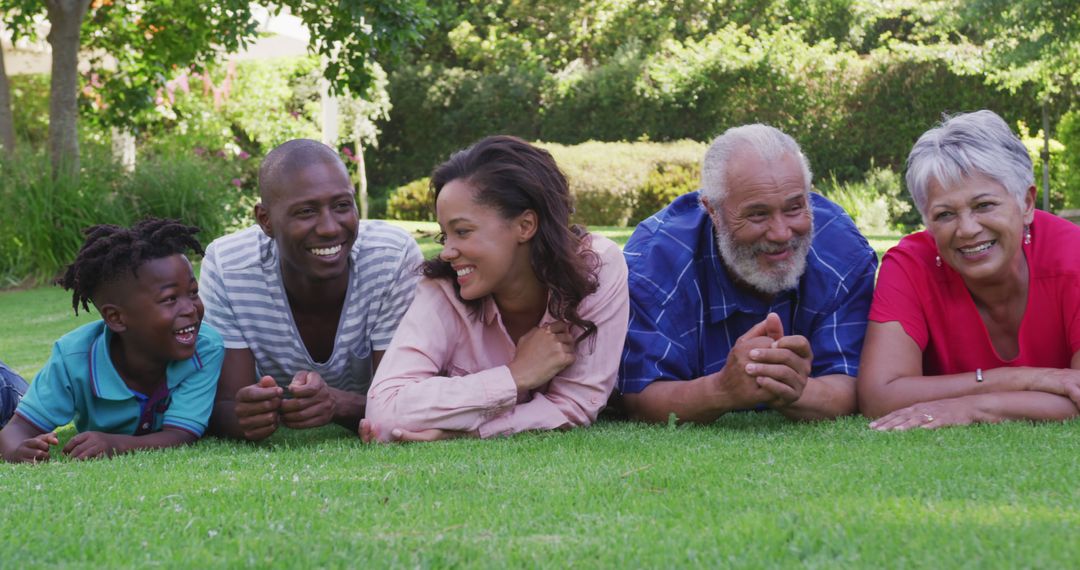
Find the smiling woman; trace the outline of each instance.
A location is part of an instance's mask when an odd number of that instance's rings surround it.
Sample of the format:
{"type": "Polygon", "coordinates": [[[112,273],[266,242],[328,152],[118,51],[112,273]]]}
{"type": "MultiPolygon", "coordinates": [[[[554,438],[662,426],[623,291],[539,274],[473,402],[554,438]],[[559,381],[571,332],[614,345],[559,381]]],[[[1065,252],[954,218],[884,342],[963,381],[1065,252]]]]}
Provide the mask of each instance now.
{"type": "Polygon", "coordinates": [[[1016,419],[1061,420],[1076,417],[1080,403],[1080,256],[1080,227],[1036,209],[1031,161],[1025,148],[1001,118],[988,110],[954,117],[921,136],[908,158],[907,183],[928,230],[908,236],[884,256],[874,297],[858,383],[859,406],[866,415],[879,418],[870,426],[881,430],[936,427],[1016,419]]]}
{"type": "Polygon", "coordinates": [[[425,440],[464,436],[483,437],[590,425],[606,402],[614,384],[628,317],[627,268],[618,245],[568,222],[573,205],[565,178],[548,153],[514,137],[490,137],[454,155],[435,170],[432,179],[443,250],[424,265],[425,277],[385,356],[368,393],[367,417],[360,431],[365,441],[425,440]]]}

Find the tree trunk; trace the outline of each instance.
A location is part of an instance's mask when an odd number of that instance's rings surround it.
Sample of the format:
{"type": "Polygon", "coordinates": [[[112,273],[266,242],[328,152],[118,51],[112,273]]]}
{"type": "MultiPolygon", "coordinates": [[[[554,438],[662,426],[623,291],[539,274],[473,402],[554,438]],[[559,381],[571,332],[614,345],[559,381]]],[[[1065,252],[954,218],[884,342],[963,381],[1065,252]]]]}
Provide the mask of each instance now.
{"type": "Polygon", "coordinates": [[[357,201],[359,205],[360,215],[360,219],[368,219],[369,215],[368,186],[368,182],[366,176],[366,167],[364,155],[364,148],[359,136],[355,141],[356,153],[355,151],[356,165],[357,187],[357,201]]]}
{"type": "Polygon", "coordinates": [[[1043,209],[1045,211],[1050,211],[1049,165],[1050,158],[1049,141],[1049,121],[1047,109],[1047,104],[1044,100],[1042,107],[1042,124],[1044,148],[1041,154],[1042,162],[1043,209]]]}
{"type": "Polygon", "coordinates": [[[54,176],[66,175],[77,176],[79,171],[78,116],[78,55],[81,43],[80,33],[81,26],[91,0],[46,0],[47,13],[51,28],[47,38],[52,47],[52,61],[50,89],[48,143],[51,162],[54,176]]]}
{"type": "Polygon", "coordinates": [[[11,156],[15,149],[15,138],[10,93],[9,83],[4,62],[4,58],[2,50],[0,50],[0,146],[6,155],[11,156]]]}

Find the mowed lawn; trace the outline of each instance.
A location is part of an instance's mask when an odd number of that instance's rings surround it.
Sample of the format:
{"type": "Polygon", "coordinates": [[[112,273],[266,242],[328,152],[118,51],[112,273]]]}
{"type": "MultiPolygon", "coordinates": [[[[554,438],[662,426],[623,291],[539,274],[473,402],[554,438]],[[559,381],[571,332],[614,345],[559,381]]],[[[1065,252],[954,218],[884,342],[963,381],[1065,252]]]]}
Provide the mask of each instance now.
{"type": "MultiPolygon", "coordinates": [[[[258,445],[208,439],[186,448],[136,454],[78,464],[60,457],[45,465],[0,465],[0,568],[53,567],[533,567],[1001,567],[1070,568],[1080,559],[1080,424],[1014,424],[890,434],[872,432],[860,416],[821,424],[794,424],[773,413],[730,414],[712,426],[652,426],[604,420],[592,428],[562,433],[531,433],[494,441],[453,441],[430,444],[367,446],[337,426],[305,432],[282,431],[258,445]]],[[[57,336],[94,317],[72,317],[69,296],[56,288],[0,293],[0,357],[28,376],[39,370],[57,336]]],[[[882,251],[897,238],[884,236],[871,242],[882,251]]],[[[604,229],[623,243],[628,230],[604,229]]],[[[71,427],[61,430],[61,442],[74,435],[71,427]]],[[[431,231],[431,225],[408,224],[408,228],[431,231]]]]}

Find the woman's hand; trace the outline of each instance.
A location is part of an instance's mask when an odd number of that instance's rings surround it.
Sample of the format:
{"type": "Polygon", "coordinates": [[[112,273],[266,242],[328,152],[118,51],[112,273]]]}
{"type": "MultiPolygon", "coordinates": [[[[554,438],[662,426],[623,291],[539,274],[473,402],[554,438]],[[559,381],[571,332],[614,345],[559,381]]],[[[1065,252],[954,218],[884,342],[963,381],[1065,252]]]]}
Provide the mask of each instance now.
{"type": "MultiPolygon", "coordinates": [[[[387,442],[426,442],[462,438],[478,438],[479,434],[475,432],[468,432],[437,429],[429,429],[416,431],[405,430],[400,428],[393,428],[390,433],[387,442]]],[[[372,422],[366,418],[360,421],[359,432],[361,440],[365,443],[379,443],[378,431],[372,422]]]]}
{"type": "Polygon", "coordinates": [[[575,361],[574,340],[570,333],[568,324],[561,322],[554,322],[547,325],[534,328],[520,338],[517,344],[517,350],[514,358],[508,366],[515,383],[519,390],[533,390],[547,383],[553,377],[575,361]]]}
{"type": "Polygon", "coordinates": [[[1033,389],[1058,395],[1068,397],[1080,408],[1080,370],[1069,368],[1052,371],[1038,378],[1034,383],[1033,389]]]}
{"type": "Polygon", "coordinates": [[[894,411],[870,423],[868,427],[880,431],[902,431],[914,428],[933,429],[950,426],[967,425],[976,422],[976,410],[968,398],[962,397],[919,403],[894,411]]]}

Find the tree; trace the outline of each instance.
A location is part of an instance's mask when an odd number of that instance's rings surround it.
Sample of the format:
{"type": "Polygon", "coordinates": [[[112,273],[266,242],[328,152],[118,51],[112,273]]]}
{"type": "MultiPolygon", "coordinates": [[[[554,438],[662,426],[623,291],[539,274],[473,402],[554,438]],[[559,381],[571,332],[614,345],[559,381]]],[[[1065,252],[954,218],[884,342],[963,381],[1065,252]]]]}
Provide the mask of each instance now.
{"type": "Polygon", "coordinates": [[[1080,13],[1075,0],[967,0],[963,12],[966,22],[980,34],[985,51],[989,80],[1012,91],[1024,88],[1035,88],[1042,103],[1042,127],[1044,142],[1042,154],[1043,172],[1043,208],[1049,208],[1049,145],[1052,108],[1056,108],[1058,116],[1075,104],[1074,96],[1080,81],[1080,13]]]}
{"type": "MultiPolygon", "coordinates": [[[[78,131],[78,55],[82,49],[91,49],[93,72],[99,84],[93,92],[100,120],[115,126],[129,126],[136,122],[140,111],[151,106],[154,94],[180,66],[201,65],[221,51],[233,51],[254,38],[257,26],[247,0],[221,0],[214,2],[192,2],[184,0],[160,0],[142,2],[113,0],[46,0],[44,7],[51,28],[48,37],[53,53],[50,99],[49,150],[55,174],[78,174],[79,164],[78,131]],[[103,53],[113,57],[117,66],[113,72],[104,66],[103,53]]],[[[348,0],[326,3],[315,0],[287,0],[269,4],[273,10],[287,8],[304,22],[312,33],[314,49],[328,61],[324,73],[334,92],[364,95],[373,84],[371,63],[384,56],[392,56],[419,39],[429,19],[423,0],[382,0],[375,2],[348,0]]],[[[16,36],[33,34],[33,20],[41,14],[42,5],[34,0],[0,0],[0,19],[16,36]]]]}
{"type": "Polygon", "coordinates": [[[15,139],[13,119],[11,105],[10,88],[8,84],[3,54],[0,50],[0,148],[9,156],[14,152],[15,146],[15,139]]]}

